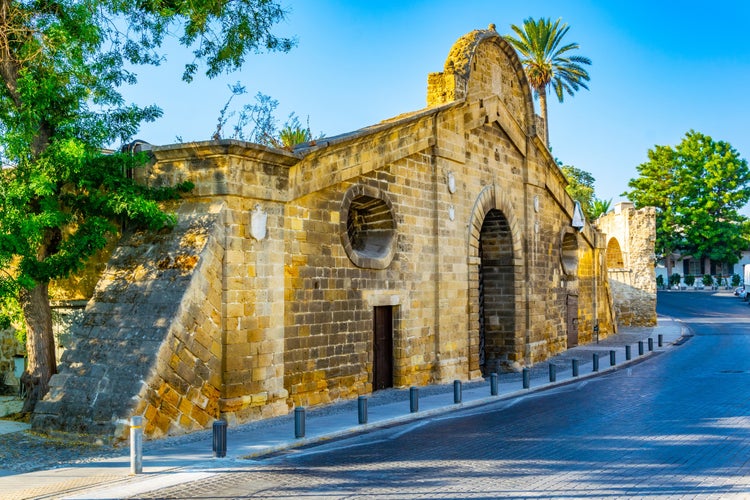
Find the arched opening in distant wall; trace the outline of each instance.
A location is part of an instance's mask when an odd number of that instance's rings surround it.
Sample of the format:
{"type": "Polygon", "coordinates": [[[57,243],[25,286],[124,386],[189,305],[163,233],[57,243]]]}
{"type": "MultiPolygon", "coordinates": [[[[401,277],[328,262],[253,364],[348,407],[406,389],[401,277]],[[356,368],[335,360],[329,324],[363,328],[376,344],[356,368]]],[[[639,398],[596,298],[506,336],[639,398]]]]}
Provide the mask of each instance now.
{"type": "Polygon", "coordinates": [[[609,270],[617,269],[621,269],[625,267],[622,253],[621,248],[617,239],[613,237],[609,241],[607,245],[606,254],[606,263],[609,270]]]}

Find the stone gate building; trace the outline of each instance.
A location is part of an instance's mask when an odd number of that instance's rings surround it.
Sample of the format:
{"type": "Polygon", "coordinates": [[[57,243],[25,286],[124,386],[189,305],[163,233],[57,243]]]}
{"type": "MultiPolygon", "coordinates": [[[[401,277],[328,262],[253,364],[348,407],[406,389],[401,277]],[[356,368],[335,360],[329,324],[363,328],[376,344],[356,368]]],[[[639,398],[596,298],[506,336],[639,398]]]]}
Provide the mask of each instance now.
{"type": "Polygon", "coordinates": [[[452,47],[442,72],[428,75],[428,107],[361,130],[283,151],[231,140],[152,147],[154,162],[137,176],[145,183],[162,186],[189,179],[197,185],[191,195],[172,207],[179,216],[175,230],[161,234],[131,234],[116,249],[75,332],[76,344],[66,352],[46,398],[38,404],[33,420],[34,427],[121,438],[129,415],[144,415],[147,436],[156,437],[204,428],[220,416],[232,423],[287,413],[295,405],[316,405],[385,388],[474,379],[498,370],[518,370],[591,338],[596,324],[602,337],[617,328],[605,260],[606,236],[576,217],[576,206],[565,191],[566,181],[542,140],[528,83],[514,49],[492,29],[470,32],[452,47]]]}

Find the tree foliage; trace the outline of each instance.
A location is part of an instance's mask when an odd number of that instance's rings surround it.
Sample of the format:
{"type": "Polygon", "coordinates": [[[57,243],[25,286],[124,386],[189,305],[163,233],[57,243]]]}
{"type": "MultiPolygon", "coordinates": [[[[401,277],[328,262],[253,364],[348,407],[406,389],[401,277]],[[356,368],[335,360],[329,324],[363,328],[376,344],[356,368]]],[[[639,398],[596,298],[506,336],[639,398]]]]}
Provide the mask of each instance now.
{"type": "Polygon", "coordinates": [[[608,213],[611,208],[612,200],[606,200],[595,198],[592,203],[591,216],[592,220],[596,219],[608,213]]]}
{"type": "Polygon", "coordinates": [[[589,220],[594,220],[609,211],[611,204],[611,200],[602,200],[596,197],[594,188],[595,180],[593,176],[588,172],[573,166],[567,165],[561,165],[560,168],[564,175],[568,183],[566,190],[572,198],[580,203],[585,216],[589,220]]]}
{"type": "Polygon", "coordinates": [[[118,90],[123,85],[137,83],[133,68],[141,64],[159,64],[164,57],[158,51],[167,36],[176,36],[181,44],[192,49],[193,60],[184,67],[183,80],[190,81],[203,64],[209,77],[240,67],[248,53],[264,50],[289,50],[295,41],[271,34],[271,27],[286,15],[275,2],[264,0],[208,0],[197,2],[178,0],[85,0],[0,0],[0,165],[0,296],[17,298],[23,312],[27,330],[28,373],[38,390],[31,398],[44,396],[49,378],[55,371],[54,346],[47,289],[50,281],[80,269],[86,260],[105,245],[105,236],[114,231],[116,220],[153,229],[171,225],[174,217],[161,211],[158,202],[190,188],[190,184],[154,190],[135,184],[125,173],[147,161],[146,155],[103,154],[102,148],[109,144],[128,141],[143,121],[156,120],[162,113],[156,105],[141,107],[126,103],[118,90]]]}
{"type": "Polygon", "coordinates": [[[510,25],[515,35],[506,35],[505,37],[519,53],[530,85],[539,97],[541,114],[545,124],[547,146],[549,143],[549,129],[547,111],[547,89],[551,86],[560,102],[563,102],[565,92],[571,96],[581,88],[588,89],[586,82],[591,79],[584,65],[591,65],[590,58],[570,53],[579,49],[578,43],[564,43],[563,40],[570,28],[558,18],[554,23],[548,18],[534,19],[530,17],[523,21],[522,27],[510,25]]]}
{"type": "Polygon", "coordinates": [[[591,211],[594,198],[594,187],[595,179],[590,173],[570,165],[564,165],[560,167],[568,183],[565,189],[574,200],[579,202],[585,215],[589,218],[591,211]]]}
{"type": "Polygon", "coordinates": [[[658,257],[666,258],[676,250],[696,258],[708,257],[714,261],[736,263],[742,250],[747,250],[749,229],[747,218],[738,212],[750,199],[750,170],[747,163],[731,145],[723,141],[714,141],[710,136],[690,130],[676,147],[655,145],[648,153],[648,161],[636,167],[640,176],[629,181],[630,191],[624,193],[637,207],[652,206],[657,207],[656,252],[658,257]]]}

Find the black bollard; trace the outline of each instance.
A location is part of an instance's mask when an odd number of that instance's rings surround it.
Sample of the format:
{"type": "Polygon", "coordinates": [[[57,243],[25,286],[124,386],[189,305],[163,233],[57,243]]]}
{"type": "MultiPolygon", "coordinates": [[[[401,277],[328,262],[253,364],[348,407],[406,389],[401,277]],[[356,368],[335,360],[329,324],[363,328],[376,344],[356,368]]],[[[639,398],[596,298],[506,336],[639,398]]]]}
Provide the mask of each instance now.
{"type": "Polygon", "coordinates": [[[418,400],[419,399],[418,392],[418,387],[410,387],[410,413],[414,413],[419,411],[419,407],[418,400]]]}
{"type": "Polygon", "coordinates": [[[367,396],[358,396],[358,420],[359,424],[365,424],[368,422],[367,403],[367,396]]]}
{"type": "Polygon", "coordinates": [[[303,438],[305,435],[305,407],[296,407],[294,417],[295,415],[295,438],[303,438]]]}
{"type": "Polygon", "coordinates": [[[530,370],[527,368],[523,368],[522,372],[523,384],[523,388],[526,389],[530,388],[530,370]]]}
{"type": "Polygon", "coordinates": [[[213,422],[213,456],[217,458],[226,457],[227,441],[227,422],[223,420],[217,420],[213,422]]]}
{"type": "Polygon", "coordinates": [[[598,353],[594,353],[593,356],[593,367],[592,371],[594,372],[598,372],[599,370],[599,355],[598,353]]]}
{"type": "Polygon", "coordinates": [[[616,352],[615,350],[611,350],[609,351],[610,361],[610,366],[615,366],[616,364],[616,352]]]}
{"type": "Polygon", "coordinates": [[[496,373],[491,373],[490,376],[490,391],[492,396],[497,396],[498,394],[498,374],[496,373]]]}
{"type": "Polygon", "coordinates": [[[663,345],[663,334],[658,334],[658,347],[662,347],[663,345]]]}
{"type": "Polygon", "coordinates": [[[631,352],[631,347],[630,345],[626,345],[625,348],[625,354],[626,360],[631,360],[632,357],[631,352]]]}
{"type": "Polygon", "coordinates": [[[579,375],[579,360],[573,358],[572,363],[572,376],[574,377],[578,377],[579,375]]]}
{"type": "Polygon", "coordinates": [[[550,362],[549,367],[549,381],[551,382],[555,382],[556,380],[556,366],[550,362]]]}
{"type": "Polygon", "coordinates": [[[644,345],[643,341],[638,341],[638,350],[639,356],[642,356],[644,353],[644,345]]]}
{"type": "Polygon", "coordinates": [[[653,352],[654,346],[653,338],[648,338],[648,350],[653,352]]]}
{"type": "Polygon", "coordinates": [[[457,404],[461,403],[462,399],[462,384],[460,380],[454,380],[454,404],[457,404]]]}

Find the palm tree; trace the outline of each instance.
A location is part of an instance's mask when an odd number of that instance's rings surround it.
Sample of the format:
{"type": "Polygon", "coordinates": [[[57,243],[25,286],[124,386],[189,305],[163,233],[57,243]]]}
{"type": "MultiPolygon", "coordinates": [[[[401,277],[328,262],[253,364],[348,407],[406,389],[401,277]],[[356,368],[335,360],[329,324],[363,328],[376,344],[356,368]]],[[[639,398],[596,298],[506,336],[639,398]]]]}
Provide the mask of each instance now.
{"type": "Polygon", "coordinates": [[[612,199],[606,200],[595,198],[593,201],[591,209],[591,219],[594,220],[598,218],[603,215],[607,214],[611,210],[612,199]]]}
{"type": "Polygon", "coordinates": [[[518,38],[508,35],[504,36],[519,53],[530,85],[539,97],[540,110],[545,126],[545,141],[549,147],[549,131],[547,111],[547,87],[551,85],[561,103],[563,100],[563,90],[572,96],[580,88],[589,89],[585,83],[590,79],[589,74],[581,65],[591,65],[591,60],[585,56],[568,55],[569,52],[579,48],[578,43],[561,44],[569,29],[567,24],[561,24],[561,19],[557,19],[553,24],[549,18],[536,21],[530,17],[523,21],[523,29],[515,25],[510,26],[518,38]]]}

